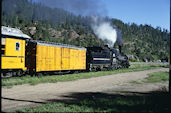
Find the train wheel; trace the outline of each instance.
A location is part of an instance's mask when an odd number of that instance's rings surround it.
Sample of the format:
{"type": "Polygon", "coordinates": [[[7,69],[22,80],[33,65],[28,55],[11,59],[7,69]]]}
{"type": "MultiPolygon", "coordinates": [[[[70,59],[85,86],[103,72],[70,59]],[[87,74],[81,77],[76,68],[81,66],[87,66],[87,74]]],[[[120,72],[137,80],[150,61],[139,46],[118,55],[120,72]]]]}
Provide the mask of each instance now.
{"type": "Polygon", "coordinates": [[[17,76],[17,72],[13,72],[12,76],[15,76],[13,77],[17,76]]]}
{"type": "Polygon", "coordinates": [[[5,73],[1,73],[1,77],[4,78],[12,77],[13,76],[13,72],[3,72],[5,73]]]}
{"type": "Polygon", "coordinates": [[[2,74],[1,72],[1,78],[4,78],[6,75],[7,74],[3,72],[2,74]]]}
{"type": "Polygon", "coordinates": [[[119,65],[115,64],[111,67],[113,69],[111,70],[116,70],[118,66],[119,65]]]}
{"type": "Polygon", "coordinates": [[[93,71],[92,64],[90,64],[89,67],[89,71],[93,71]]]}
{"type": "Polygon", "coordinates": [[[16,72],[16,76],[22,76],[23,75],[23,71],[21,70],[20,70],[16,72]]]}
{"type": "Polygon", "coordinates": [[[75,70],[72,70],[68,73],[73,74],[75,73],[75,70]]]}

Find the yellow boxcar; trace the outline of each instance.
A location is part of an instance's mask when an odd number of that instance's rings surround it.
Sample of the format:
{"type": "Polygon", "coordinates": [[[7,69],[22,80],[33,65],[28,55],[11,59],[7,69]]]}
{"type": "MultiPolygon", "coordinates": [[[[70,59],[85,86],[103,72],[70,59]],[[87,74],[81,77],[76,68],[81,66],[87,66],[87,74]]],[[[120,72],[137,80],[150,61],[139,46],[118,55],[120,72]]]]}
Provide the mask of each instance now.
{"type": "Polygon", "coordinates": [[[86,68],[86,50],[85,48],[77,47],[69,45],[55,44],[56,43],[51,44],[43,42],[37,42],[36,49],[36,57],[35,55],[36,62],[36,66],[35,68],[36,72],[47,71],[55,71],[72,70],[85,70],[86,68]]]}
{"type": "Polygon", "coordinates": [[[27,69],[25,65],[25,51],[26,39],[30,38],[30,37],[22,33],[20,30],[13,28],[6,27],[2,26],[1,28],[2,32],[1,43],[1,68],[3,72],[7,72],[7,70],[23,70],[25,71],[27,69]]]}

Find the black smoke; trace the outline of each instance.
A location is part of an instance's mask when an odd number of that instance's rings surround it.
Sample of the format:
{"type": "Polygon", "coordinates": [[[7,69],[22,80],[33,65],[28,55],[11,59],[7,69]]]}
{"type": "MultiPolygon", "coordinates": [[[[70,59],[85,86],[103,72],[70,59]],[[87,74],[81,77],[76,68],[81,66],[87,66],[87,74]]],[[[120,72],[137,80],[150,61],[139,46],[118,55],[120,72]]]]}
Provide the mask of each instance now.
{"type": "Polygon", "coordinates": [[[78,15],[79,14],[84,16],[95,15],[106,16],[107,12],[107,11],[104,4],[100,1],[102,0],[41,0],[37,1],[33,0],[33,1],[38,2],[52,8],[61,8],[71,12],[73,12],[73,13],[78,15]]]}
{"type": "Polygon", "coordinates": [[[117,33],[117,38],[116,43],[120,46],[124,45],[123,44],[122,37],[122,32],[117,28],[115,28],[117,33]]]}

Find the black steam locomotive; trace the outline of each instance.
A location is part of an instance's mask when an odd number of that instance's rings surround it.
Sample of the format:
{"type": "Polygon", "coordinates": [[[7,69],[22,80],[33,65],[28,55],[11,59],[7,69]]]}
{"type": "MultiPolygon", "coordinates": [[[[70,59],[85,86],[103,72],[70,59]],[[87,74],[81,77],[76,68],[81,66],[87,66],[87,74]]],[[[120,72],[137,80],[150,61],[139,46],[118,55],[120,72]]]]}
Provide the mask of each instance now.
{"type": "Polygon", "coordinates": [[[93,71],[94,69],[94,71],[103,70],[109,70],[123,68],[128,68],[130,65],[128,59],[128,57],[124,54],[121,52],[121,46],[119,46],[119,51],[118,49],[110,48],[106,45],[104,46],[99,46],[87,47],[87,55],[86,53],[87,62],[86,60],[87,68],[85,68],[89,71],[93,71]]]}

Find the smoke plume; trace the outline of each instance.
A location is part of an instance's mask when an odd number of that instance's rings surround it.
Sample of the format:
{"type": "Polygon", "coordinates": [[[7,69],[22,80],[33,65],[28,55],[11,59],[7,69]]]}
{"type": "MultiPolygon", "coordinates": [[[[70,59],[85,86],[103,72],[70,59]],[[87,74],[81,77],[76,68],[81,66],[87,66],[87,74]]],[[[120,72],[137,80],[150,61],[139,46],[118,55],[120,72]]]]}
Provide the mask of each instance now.
{"type": "Polygon", "coordinates": [[[105,41],[107,41],[108,45],[111,47],[113,47],[117,39],[117,32],[115,28],[114,30],[114,26],[113,28],[109,21],[105,21],[105,20],[96,16],[94,16],[92,17],[93,21],[91,26],[93,30],[93,31],[97,37],[105,41]]]}
{"type": "Polygon", "coordinates": [[[117,44],[121,46],[122,46],[122,35],[119,29],[115,28],[111,25],[110,21],[105,20],[104,17],[107,16],[107,11],[104,4],[103,4],[102,0],[33,0],[35,3],[36,1],[38,2],[45,5],[50,7],[53,8],[61,8],[74,13],[75,14],[79,14],[83,16],[90,16],[92,17],[92,20],[91,27],[95,35],[99,38],[105,41],[107,41],[108,45],[112,47],[115,43],[117,40],[117,44]],[[92,15],[99,15],[97,16],[91,16],[92,15]]]}

